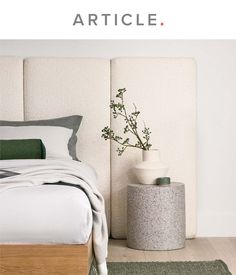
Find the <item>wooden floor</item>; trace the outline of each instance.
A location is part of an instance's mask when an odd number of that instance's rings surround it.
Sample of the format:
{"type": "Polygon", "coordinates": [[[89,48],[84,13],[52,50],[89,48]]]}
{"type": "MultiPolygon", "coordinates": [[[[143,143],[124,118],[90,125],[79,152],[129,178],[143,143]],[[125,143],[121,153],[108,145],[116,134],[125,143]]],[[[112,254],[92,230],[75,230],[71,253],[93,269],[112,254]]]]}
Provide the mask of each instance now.
{"type": "Polygon", "coordinates": [[[190,261],[211,260],[220,259],[224,261],[228,266],[231,272],[236,275],[236,238],[198,238],[186,241],[186,246],[184,249],[172,251],[146,251],[134,250],[126,247],[126,240],[109,240],[109,248],[108,261],[112,262],[133,261],[190,261]]]}

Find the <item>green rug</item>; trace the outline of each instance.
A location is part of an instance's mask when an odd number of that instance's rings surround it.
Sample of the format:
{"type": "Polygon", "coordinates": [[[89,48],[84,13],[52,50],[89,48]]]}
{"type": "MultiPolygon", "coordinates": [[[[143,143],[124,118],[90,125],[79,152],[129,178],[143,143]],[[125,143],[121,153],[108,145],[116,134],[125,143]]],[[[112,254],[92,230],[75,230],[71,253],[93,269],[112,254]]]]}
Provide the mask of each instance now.
{"type": "MultiPolygon", "coordinates": [[[[232,275],[229,270],[227,266],[223,261],[219,260],[209,261],[187,262],[112,262],[108,263],[108,275],[232,275]]],[[[97,274],[95,269],[93,267],[89,275],[93,275],[97,274]]]]}

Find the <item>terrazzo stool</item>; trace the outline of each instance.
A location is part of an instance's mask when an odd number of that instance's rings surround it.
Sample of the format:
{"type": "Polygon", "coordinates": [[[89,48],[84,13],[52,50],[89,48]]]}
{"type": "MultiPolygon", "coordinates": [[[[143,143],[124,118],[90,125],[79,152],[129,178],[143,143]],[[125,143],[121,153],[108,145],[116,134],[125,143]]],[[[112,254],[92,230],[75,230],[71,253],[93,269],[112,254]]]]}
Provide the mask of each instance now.
{"type": "Polygon", "coordinates": [[[154,185],[132,184],[128,184],[127,219],[127,243],[128,247],[141,250],[171,250],[183,248],[185,245],[185,188],[183,183],[172,183],[167,185],[154,185]]]}

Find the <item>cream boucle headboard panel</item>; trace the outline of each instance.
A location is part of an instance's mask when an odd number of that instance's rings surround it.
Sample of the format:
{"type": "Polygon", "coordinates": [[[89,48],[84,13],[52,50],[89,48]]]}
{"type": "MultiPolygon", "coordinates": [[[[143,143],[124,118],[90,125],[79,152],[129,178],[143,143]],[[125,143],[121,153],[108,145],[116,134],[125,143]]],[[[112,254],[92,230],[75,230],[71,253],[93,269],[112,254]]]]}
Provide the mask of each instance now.
{"type": "MultiPolygon", "coordinates": [[[[162,160],[169,165],[169,176],[175,181],[180,181],[185,183],[186,189],[186,225],[187,237],[193,237],[196,232],[196,66],[194,60],[185,58],[119,58],[112,60],[112,94],[113,98],[118,88],[126,88],[127,92],[125,97],[130,106],[134,101],[141,112],[142,118],[150,128],[152,132],[152,137],[151,142],[154,148],[160,149],[162,160]]],[[[118,157],[116,151],[117,145],[112,143],[111,148],[112,199],[111,210],[112,214],[111,227],[111,233],[114,238],[122,238],[126,237],[126,189],[127,185],[131,180],[130,168],[137,162],[141,160],[141,151],[137,150],[127,150],[122,157],[118,157]]],[[[115,132],[121,132],[123,128],[121,123],[118,120],[112,119],[111,123],[115,132]]]]}
{"type": "MultiPolygon", "coordinates": [[[[141,160],[141,153],[137,150],[128,150],[121,158],[116,155],[116,144],[111,145],[111,159],[109,142],[106,142],[100,138],[102,128],[110,123],[110,114],[109,109],[110,91],[113,97],[119,88],[127,88],[126,98],[128,103],[135,102],[142,112],[142,117],[151,129],[153,147],[160,148],[162,158],[170,167],[169,174],[173,180],[185,182],[186,187],[187,237],[194,237],[196,230],[196,65],[192,59],[180,58],[120,58],[112,60],[110,73],[110,61],[105,59],[73,58],[31,58],[24,60],[17,57],[0,57],[0,119],[11,120],[23,120],[25,115],[25,120],[55,117],[76,114],[80,114],[84,116],[78,135],[78,155],[80,159],[89,163],[95,167],[98,172],[99,180],[99,189],[105,197],[106,202],[108,222],[110,215],[110,161],[111,161],[112,209],[112,236],[116,238],[124,238],[126,234],[126,185],[133,180],[129,170],[136,162],[141,160]],[[110,88],[110,76],[112,80],[112,88],[110,88]]],[[[112,127],[119,132],[123,128],[117,120],[112,120],[112,127]]]]}
{"type": "Polygon", "coordinates": [[[22,120],[23,118],[23,63],[23,59],[16,57],[0,57],[0,119],[5,120],[22,120]]]}
{"type": "Polygon", "coordinates": [[[39,119],[43,119],[76,114],[82,115],[83,119],[78,134],[78,143],[77,150],[78,158],[90,164],[95,167],[98,174],[98,188],[105,198],[108,222],[110,215],[110,144],[101,139],[101,129],[110,123],[109,105],[110,95],[110,61],[105,59],[73,58],[29,58],[24,61],[24,102],[25,120],[39,119]]]}

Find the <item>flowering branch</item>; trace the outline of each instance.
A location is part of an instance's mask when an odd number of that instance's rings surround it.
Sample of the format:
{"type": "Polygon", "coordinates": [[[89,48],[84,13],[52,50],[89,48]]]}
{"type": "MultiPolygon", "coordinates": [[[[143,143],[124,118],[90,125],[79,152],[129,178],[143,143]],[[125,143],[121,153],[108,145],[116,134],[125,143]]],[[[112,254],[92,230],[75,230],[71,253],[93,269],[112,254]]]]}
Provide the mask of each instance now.
{"type": "Polygon", "coordinates": [[[129,114],[125,106],[124,101],[124,94],[127,90],[124,88],[118,90],[116,97],[118,101],[111,100],[110,107],[112,111],[113,118],[123,117],[125,124],[123,131],[126,137],[123,138],[115,134],[111,128],[107,126],[102,130],[102,137],[106,140],[110,139],[118,143],[118,144],[122,146],[117,148],[118,155],[121,156],[127,147],[132,147],[144,150],[148,150],[152,146],[149,142],[151,133],[149,128],[144,124],[144,127],[142,131],[142,135],[141,137],[138,131],[138,125],[137,121],[140,114],[140,110],[139,112],[134,104],[134,111],[129,114]],[[126,136],[129,134],[134,135],[137,141],[134,144],[130,143],[130,138],[126,136]]]}

